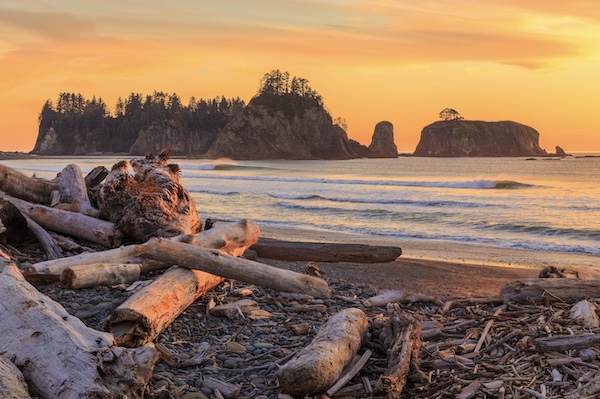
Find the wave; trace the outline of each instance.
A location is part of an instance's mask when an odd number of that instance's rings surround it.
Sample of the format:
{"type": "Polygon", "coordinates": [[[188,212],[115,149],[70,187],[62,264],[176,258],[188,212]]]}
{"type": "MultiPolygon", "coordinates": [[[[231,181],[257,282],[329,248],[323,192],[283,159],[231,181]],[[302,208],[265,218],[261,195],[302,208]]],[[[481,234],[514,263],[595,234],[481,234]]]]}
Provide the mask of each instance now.
{"type": "Polygon", "coordinates": [[[457,181],[416,181],[382,180],[350,179],[315,178],[309,177],[295,177],[265,176],[225,175],[217,174],[213,175],[209,174],[195,175],[192,177],[207,179],[224,179],[254,181],[301,183],[336,184],[385,186],[402,187],[446,188],[469,189],[513,189],[533,187],[533,185],[509,180],[489,180],[483,179],[479,180],[457,181]]]}
{"type": "Polygon", "coordinates": [[[361,198],[343,197],[331,197],[314,194],[276,194],[270,193],[269,196],[276,199],[303,200],[309,200],[316,199],[334,202],[349,203],[376,204],[405,205],[431,207],[446,207],[469,208],[481,208],[499,206],[499,205],[486,204],[482,203],[442,200],[417,200],[395,199],[361,198]]]}
{"type": "Polygon", "coordinates": [[[206,194],[219,195],[227,196],[232,195],[240,195],[241,193],[237,191],[224,191],[226,192],[213,190],[199,189],[189,189],[188,191],[192,193],[206,194]]]}
{"type": "Polygon", "coordinates": [[[477,223],[479,228],[488,229],[499,231],[506,231],[516,233],[523,233],[541,236],[552,237],[570,237],[578,239],[592,240],[596,240],[600,241],[600,230],[585,228],[580,229],[572,228],[553,227],[549,226],[502,223],[497,223],[493,224],[485,222],[477,223]]]}

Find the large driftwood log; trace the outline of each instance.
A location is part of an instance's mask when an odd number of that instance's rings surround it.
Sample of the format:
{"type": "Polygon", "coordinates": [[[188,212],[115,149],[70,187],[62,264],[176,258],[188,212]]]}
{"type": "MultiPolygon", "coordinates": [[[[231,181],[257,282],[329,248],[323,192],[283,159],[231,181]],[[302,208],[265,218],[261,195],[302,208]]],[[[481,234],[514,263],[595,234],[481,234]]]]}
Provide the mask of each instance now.
{"type": "MultiPolygon", "coordinates": [[[[43,284],[57,282],[66,268],[83,265],[110,263],[143,263],[141,272],[168,268],[174,263],[164,264],[156,264],[150,261],[145,262],[135,254],[136,244],[109,250],[91,253],[85,253],[66,258],[49,261],[39,262],[28,267],[25,272],[26,279],[35,284],[43,284]]],[[[170,238],[174,240],[190,243],[199,247],[220,249],[234,256],[239,256],[251,245],[257,241],[261,230],[255,222],[246,220],[220,225],[208,230],[191,235],[181,235],[170,238]]]]}
{"type": "Polygon", "coordinates": [[[190,194],[184,187],[179,172],[179,167],[175,164],[167,164],[169,153],[164,151],[157,157],[149,156],[144,159],[135,159],[130,162],[136,176],[129,175],[126,162],[122,161],[114,165],[99,193],[99,206],[103,214],[123,231],[127,237],[136,242],[144,242],[153,237],[169,237],[181,234],[192,234],[201,230],[201,223],[197,212],[195,203],[190,194]]]}
{"type": "Polygon", "coordinates": [[[402,254],[401,248],[390,246],[377,246],[361,244],[328,243],[283,241],[270,239],[262,239],[250,248],[256,251],[259,257],[270,259],[304,261],[333,262],[381,263],[392,262],[402,254]]]}
{"type": "Polygon", "coordinates": [[[376,395],[385,397],[389,399],[397,399],[401,397],[401,392],[405,385],[410,372],[413,371],[418,372],[421,346],[420,331],[420,323],[407,313],[402,311],[398,304],[390,304],[387,305],[388,316],[387,321],[380,335],[388,354],[388,367],[383,375],[378,380],[374,390],[376,395]]]}
{"type": "Polygon", "coordinates": [[[578,335],[574,335],[556,336],[539,338],[534,341],[537,347],[544,351],[551,351],[556,352],[579,349],[589,348],[600,344],[600,334],[582,334],[578,335]]]}
{"type": "Polygon", "coordinates": [[[347,308],[332,316],[321,327],[313,341],[286,364],[280,368],[277,375],[280,384],[284,391],[295,396],[301,396],[310,395],[325,391],[335,383],[341,375],[344,368],[348,365],[360,348],[367,332],[368,320],[366,316],[361,310],[354,308],[347,308]]]}
{"type": "Polygon", "coordinates": [[[32,178],[28,177],[21,173],[7,166],[0,165],[0,189],[10,195],[30,202],[34,202],[44,204],[49,204],[52,191],[58,190],[58,184],[49,180],[32,178]]]}
{"type": "Polygon", "coordinates": [[[70,267],[82,265],[105,263],[139,263],[143,260],[135,255],[136,245],[129,245],[105,251],[86,253],[64,258],[40,262],[26,267],[24,274],[28,281],[34,284],[44,284],[53,283],[59,281],[64,270],[70,267]]]}
{"type": "Polygon", "coordinates": [[[86,184],[80,168],[74,164],[69,164],[61,171],[58,177],[59,186],[61,197],[61,202],[70,204],[71,211],[75,212],[79,212],[86,215],[98,218],[100,215],[100,211],[91,205],[86,184]]]}
{"type": "Polygon", "coordinates": [[[138,397],[152,375],[154,364],[158,358],[156,351],[149,347],[134,349],[128,349],[117,347],[111,334],[96,331],[85,326],[79,319],[68,314],[62,306],[39,292],[25,280],[14,263],[0,256],[0,320],[0,350],[21,370],[32,392],[44,398],[108,398],[125,396],[134,398],[138,397]]]}
{"type": "MultiPolygon", "coordinates": [[[[205,272],[175,267],[160,276],[150,285],[139,291],[114,310],[108,320],[107,326],[121,345],[134,347],[153,340],[159,334],[184,310],[199,297],[223,281],[223,278],[205,272]]],[[[174,240],[183,239],[194,244],[180,244],[193,249],[194,245],[219,248],[230,254],[236,255],[241,253],[258,240],[260,230],[255,223],[244,220],[239,222],[224,225],[190,236],[173,237],[174,240]]]]}
{"type": "Polygon", "coordinates": [[[285,292],[296,292],[305,293],[318,298],[328,298],[332,295],[328,285],[323,279],[273,267],[249,260],[234,257],[217,250],[200,248],[188,244],[162,239],[156,239],[146,244],[140,245],[137,252],[139,256],[192,269],[200,270],[225,277],[242,281],[285,292]]]}
{"type": "Polygon", "coordinates": [[[7,399],[31,399],[25,380],[22,374],[14,364],[6,359],[2,356],[0,356],[0,398],[7,399]]]}
{"type": "Polygon", "coordinates": [[[60,281],[63,286],[73,289],[77,289],[102,285],[112,285],[132,283],[139,280],[142,268],[142,265],[138,263],[127,264],[121,263],[101,263],[97,264],[72,266],[65,269],[61,276],[60,281]]]}
{"type": "Polygon", "coordinates": [[[102,245],[109,248],[118,247],[121,243],[123,236],[122,232],[116,228],[115,224],[108,221],[102,220],[79,213],[66,211],[31,203],[5,195],[5,198],[11,202],[22,212],[26,214],[43,227],[50,230],[69,235],[102,245]]]}
{"type": "Polygon", "coordinates": [[[600,280],[585,280],[566,278],[535,278],[514,281],[505,286],[501,292],[501,297],[506,301],[510,301],[520,303],[533,301],[538,303],[547,300],[551,302],[556,301],[575,302],[583,299],[592,298],[598,298],[600,290],[600,280]]]}

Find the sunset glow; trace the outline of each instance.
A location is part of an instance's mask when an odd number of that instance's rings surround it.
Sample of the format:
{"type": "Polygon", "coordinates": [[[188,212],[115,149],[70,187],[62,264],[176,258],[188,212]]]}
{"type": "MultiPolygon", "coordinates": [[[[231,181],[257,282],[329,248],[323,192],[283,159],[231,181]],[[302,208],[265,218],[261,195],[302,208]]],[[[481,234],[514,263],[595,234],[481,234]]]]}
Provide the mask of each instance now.
{"type": "Polygon", "coordinates": [[[190,97],[238,96],[247,102],[255,95],[261,75],[275,68],[309,79],[310,85],[321,94],[331,115],[346,119],[349,137],[368,145],[376,123],[385,119],[393,123],[396,145],[403,152],[414,152],[422,127],[437,120],[439,112],[448,106],[459,111],[465,119],[488,120],[514,120],[539,130],[541,146],[551,153],[557,144],[569,151],[600,151],[600,115],[596,101],[600,91],[600,4],[587,1],[494,0],[485,2],[390,0],[324,0],[194,1],[188,0],[131,2],[75,0],[12,2],[0,0],[0,151],[31,151],[37,136],[39,110],[47,99],[55,100],[60,92],[80,92],[87,98],[102,97],[113,111],[117,98],[135,93],[150,94],[155,90],[178,94],[186,104],[190,97]]]}

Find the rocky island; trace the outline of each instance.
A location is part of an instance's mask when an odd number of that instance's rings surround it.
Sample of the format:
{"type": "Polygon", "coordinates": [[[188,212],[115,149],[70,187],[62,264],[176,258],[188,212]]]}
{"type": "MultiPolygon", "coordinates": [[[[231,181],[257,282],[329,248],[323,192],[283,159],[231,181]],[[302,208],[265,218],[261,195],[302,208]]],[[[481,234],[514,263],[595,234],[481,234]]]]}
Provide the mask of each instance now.
{"type": "Polygon", "coordinates": [[[423,128],[420,140],[413,155],[431,157],[509,157],[532,156],[548,156],[547,152],[539,146],[539,132],[528,126],[512,121],[491,122],[454,119],[435,122],[423,128]]]}

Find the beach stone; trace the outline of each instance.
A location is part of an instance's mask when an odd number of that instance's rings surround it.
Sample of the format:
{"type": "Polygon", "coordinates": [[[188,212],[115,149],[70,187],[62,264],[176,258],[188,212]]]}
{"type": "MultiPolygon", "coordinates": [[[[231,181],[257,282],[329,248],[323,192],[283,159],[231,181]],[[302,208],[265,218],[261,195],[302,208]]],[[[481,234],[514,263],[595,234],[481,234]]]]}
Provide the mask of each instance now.
{"type": "Polygon", "coordinates": [[[234,359],[228,359],[223,362],[223,366],[226,368],[233,369],[238,368],[238,361],[234,359]]]}
{"type": "Polygon", "coordinates": [[[258,348],[259,349],[271,349],[275,346],[271,343],[265,342],[257,342],[259,343],[254,343],[254,347],[258,348]]]}
{"type": "Polygon", "coordinates": [[[167,388],[169,384],[167,381],[163,380],[158,380],[160,381],[156,381],[153,385],[155,390],[157,390],[163,388],[167,388]]]}
{"type": "Polygon", "coordinates": [[[181,399],[208,399],[208,397],[201,392],[190,392],[181,396],[181,399]]]}
{"type": "Polygon", "coordinates": [[[243,353],[247,351],[247,348],[242,345],[238,343],[233,341],[229,341],[226,345],[226,350],[234,352],[243,353]]]}

